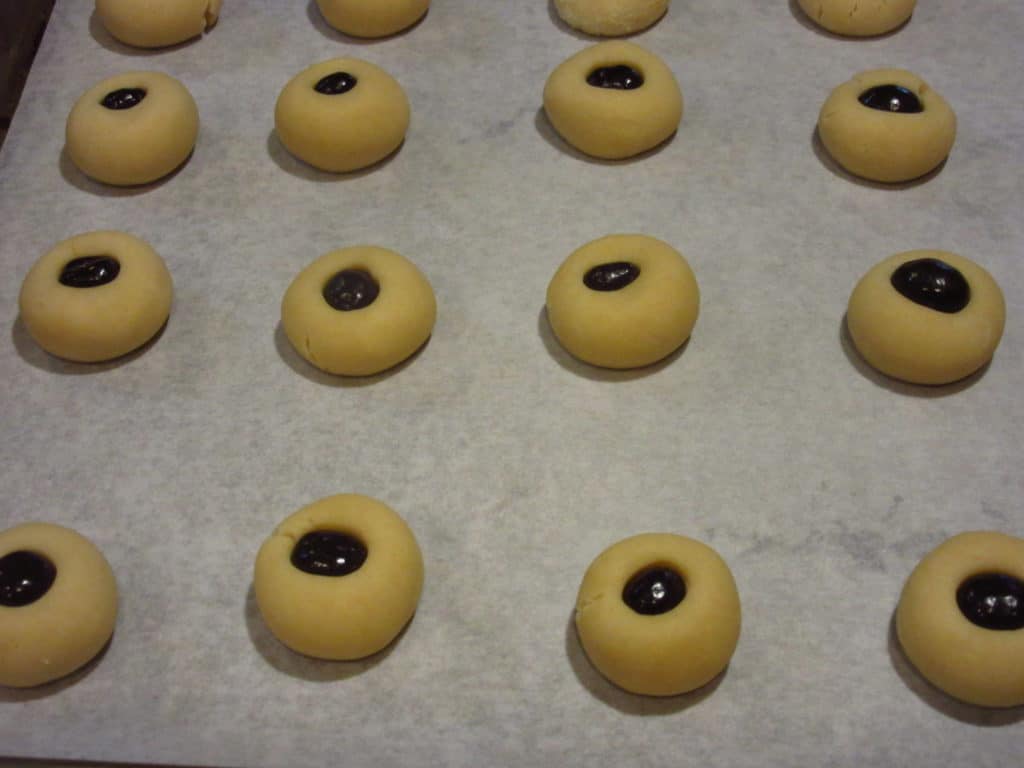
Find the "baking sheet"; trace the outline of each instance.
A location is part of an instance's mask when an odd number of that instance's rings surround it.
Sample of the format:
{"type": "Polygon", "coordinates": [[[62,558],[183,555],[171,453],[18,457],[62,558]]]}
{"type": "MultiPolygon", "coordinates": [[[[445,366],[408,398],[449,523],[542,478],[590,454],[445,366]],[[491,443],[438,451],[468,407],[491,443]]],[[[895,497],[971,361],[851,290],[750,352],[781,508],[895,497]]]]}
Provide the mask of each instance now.
{"type": "Polygon", "coordinates": [[[687,106],[680,132],[661,149],[630,162],[594,162],[565,147],[542,116],[540,91],[551,68],[590,42],[562,25],[545,1],[439,0],[414,30],[379,42],[358,42],[327,29],[312,3],[229,0],[208,36],[168,50],[141,53],[114,42],[92,16],[88,1],[58,2],[0,157],[0,298],[2,409],[0,528],[37,518],[72,526],[96,542],[114,565],[122,597],[115,637],[98,661],[66,680],[33,691],[0,691],[0,755],[254,766],[446,764],[819,765],[1015,765],[1024,711],[985,711],[950,701],[918,678],[893,642],[889,623],[902,583],[919,558],[948,535],[975,528],[1021,534],[1022,355],[1024,110],[1019,95],[1024,7],[1014,0],[976,4],[929,0],[897,34],[852,42],[812,28],[790,2],[674,3],[665,19],[634,39],[663,57],[679,78],[687,106]],[[426,555],[427,581],[417,616],[395,645],[363,663],[324,663],[292,655],[270,636],[255,610],[250,579],[256,549],[283,517],[317,497],[355,491],[379,497],[409,520],[426,555]],[[631,696],[604,682],[583,657],[570,622],[575,593],[586,565],[611,542],[641,531],[675,531],[709,542],[732,566],[744,607],[742,640],[726,673],[699,693],[663,700],[631,696]],[[1007,333],[992,365],[962,384],[932,390],[889,382],[862,365],[841,330],[850,288],[873,263],[896,251],[932,247],[960,252],[984,264],[1002,284],[1008,307],[1007,333]],[[670,242],[688,257],[702,287],[702,312],[690,343],[665,363],[637,372],[605,372],[574,362],[555,342],[543,316],[544,289],[557,266],[577,246],[610,232],[643,232],[670,242]],[[17,292],[28,267],[58,240],[94,228],[121,228],[148,240],[167,261],[177,290],[171,319],[158,341],[126,359],[93,367],[59,362],[36,348],[17,318],[17,292]],[[290,348],[279,326],[279,301],[295,272],[327,250],[365,242],[390,247],[415,260],[434,285],[440,310],[433,338],[411,362],[371,380],[340,380],[310,369],[290,348]],[[898,65],[917,71],[957,109],[960,131],[950,160],[925,182],[886,188],[846,177],[813,140],[817,110],[830,89],[861,69],[898,65]],[[110,189],[83,178],[62,153],[64,120],[77,95],[99,79],[134,68],[167,71],[187,84],[200,108],[202,131],[192,159],[169,179],[140,189],[110,189]],[[291,159],[272,132],[278,90],[305,65],[337,55],[358,55],[388,69],[407,89],[414,115],[404,147],[375,169],[337,178],[291,159]]]}

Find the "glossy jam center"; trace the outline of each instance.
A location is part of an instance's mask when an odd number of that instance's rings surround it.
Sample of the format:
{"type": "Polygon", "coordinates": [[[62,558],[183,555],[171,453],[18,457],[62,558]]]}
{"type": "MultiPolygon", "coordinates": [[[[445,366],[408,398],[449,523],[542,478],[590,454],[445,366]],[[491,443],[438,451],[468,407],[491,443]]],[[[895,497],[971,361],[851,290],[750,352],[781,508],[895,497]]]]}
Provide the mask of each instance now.
{"type": "Polygon", "coordinates": [[[314,531],[304,535],[294,546],[291,556],[291,564],[298,569],[314,575],[337,577],[350,574],[359,569],[364,563],[368,554],[365,545],[353,536],[335,531],[314,531]]]}
{"type": "Polygon", "coordinates": [[[113,110],[123,110],[132,108],[138,105],[146,96],[146,89],[136,88],[122,88],[110,92],[102,99],[101,103],[105,108],[113,110]]]}
{"type": "Polygon", "coordinates": [[[353,75],[343,71],[339,71],[327,75],[319,80],[314,87],[314,90],[325,95],[338,95],[346,93],[354,88],[359,80],[353,75]]]}
{"type": "Polygon", "coordinates": [[[98,287],[111,282],[119,275],[120,265],[117,260],[109,256],[87,256],[73,259],[66,264],[62,270],[58,279],[61,284],[72,287],[83,288],[98,287]]]}
{"type": "Polygon", "coordinates": [[[889,84],[873,87],[861,93],[858,99],[860,103],[872,109],[883,111],[909,114],[924,112],[923,107],[916,94],[905,87],[889,84]]]}
{"type": "Polygon", "coordinates": [[[1024,628],[1024,582],[1012,576],[998,573],[986,573],[969,578],[961,584],[956,593],[957,604],[965,617],[974,624],[983,628],[993,630],[1019,630],[1024,628]]]}
{"type": "Polygon", "coordinates": [[[8,607],[21,607],[35,602],[45,595],[52,585],[56,577],[56,568],[49,559],[33,552],[19,550],[0,557],[0,605],[8,607]]]}
{"type": "Polygon", "coordinates": [[[630,262],[611,262],[596,266],[587,271],[583,279],[584,284],[589,288],[596,291],[616,291],[626,287],[636,280],[640,273],[640,268],[630,262]]]}
{"type": "Polygon", "coordinates": [[[586,80],[589,85],[602,88],[622,90],[631,90],[639,88],[644,84],[643,75],[638,71],[626,65],[616,65],[594,69],[588,75],[586,80]]]}
{"type": "Polygon", "coordinates": [[[676,607],[686,597],[686,586],[681,576],[673,570],[663,567],[652,567],[640,571],[631,578],[623,590],[622,599],[632,610],[643,615],[657,615],[666,613],[676,607]]]}
{"type": "Polygon", "coordinates": [[[379,294],[379,285],[367,271],[359,269],[346,269],[337,273],[328,281],[323,290],[324,298],[330,306],[339,311],[351,311],[365,308],[374,302],[379,294]]]}
{"type": "Polygon", "coordinates": [[[890,281],[892,285],[901,295],[918,304],[940,312],[951,314],[959,312],[969,303],[971,296],[970,286],[960,271],[941,260],[930,258],[908,261],[894,271],[890,281]]]}

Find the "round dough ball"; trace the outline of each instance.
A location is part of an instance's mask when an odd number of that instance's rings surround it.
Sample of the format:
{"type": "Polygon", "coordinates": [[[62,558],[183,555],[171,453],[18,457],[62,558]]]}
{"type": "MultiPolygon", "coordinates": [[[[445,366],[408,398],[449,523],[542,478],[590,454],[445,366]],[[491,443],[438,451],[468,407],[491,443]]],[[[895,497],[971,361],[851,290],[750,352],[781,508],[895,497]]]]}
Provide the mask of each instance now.
{"type": "Polygon", "coordinates": [[[954,697],[970,703],[990,707],[1024,706],[1024,539],[993,532],[970,532],[951,537],[921,560],[904,586],[896,613],[897,636],[909,660],[930,683],[954,697]]]}
{"type": "Polygon", "coordinates": [[[88,540],[71,529],[47,523],[32,523],[16,526],[0,533],[0,685],[23,687],[40,685],[70,674],[95,657],[109,640],[113,632],[117,613],[117,589],[113,572],[101,552],[88,540]]]}
{"type": "Polygon", "coordinates": [[[397,33],[411,26],[424,16],[429,6],[429,0],[316,0],[321,13],[329,25],[340,32],[356,37],[371,38],[383,37],[397,33]]]}
{"type": "Polygon", "coordinates": [[[96,231],[75,236],[61,242],[39,259],[26,276],[19,297],[21,318],[33,339],[50,354],[77,362],[97,362],[117,358],[140,347],[158,332],[169,316],[173,292],[171,276],[159,255],[145,242],[129,234],[115,231],[96,231]]]}
{"type": "Polygon", "coordinates": [[[297,352],[311,364],[329,373],[353,376],[372,375],[393,367],[413,354],[430,337],[436,317],[436,301],[429,282],[413,263],[394,251],[374,246],[356,246],[330,252],[319,258],[298,274],[286,291],[282,304],[282,324],[287,337],[297,352]]]}
{"type": "Polygon", "coordinates": [[[584,245],[569,256],[552,278],[547,291],[547,316],[556,337],[568,352],[582,361],[607,368],[626,369],[650,365],[668,356],[689,338],[698,316],[700,299],[696,278],[683,256],[666,243],[645,235],[608,235],[584,245]]]}
{"type": "Polygon", "coordinates": [[[221,0],[96,0],[96,14],[102,24],[113,37],[128,45],[145,48],[153,48],[173,45],[200,35],[215,25],[218,18],[221,0]]]}
{"type": "Polygon", "coordinates": [[[650,27],[666,13],[670,0],[555,0],[555,7],[561,19],[569,25],[588,34],[611,37],[631,34],[650,27]]]}
{"type": "Polygon", "coordinates": [[[858,282],[850,297],[847,313],[847,325],[856,349],[870,365],[889,376],[916,384],[939,385],[959,380],[975,372],[991,359],[1001,339],[1005,320],[1005,305],[1002,292],[990,274],[972,261],[956,254],[935,250],[919,250],[895,254],[876,265],[858,282]]]}
{"type": "Polygon", "coordinates": [[[705,685],[725,669],[736,647],[740,631],[740,601],[730,568],[714,550],[699,541],[675,534],[641,534],[618,542],[599,555],[586,571],[577,599],[575,621],[581,644],[594,666],[614,684],[633,693],[662,696],[685,693],[705,685]]]}
{"type": "Polygon", "coordinates": [[[410,108],[405,92],[396,80],[383,70],[370,63],[352,58],[337,58],[314,65],[295,76],[280,93],[275,110],[275,126],[282,144],[296,157],[321,170],[332,172],[348,172],[369,166],[385,158],[401,145],[409,124],[410,108]]]}
{"type": "Polygon", "coordinates": [[[822,106],[818,122],[818,132],[824,146],[839,165],[854,175],[880,182],[893,183],[917,179],[938,167],[949,155],[955,139],[957,123],[955,114],[946,101],[917,75],[902,69],[879,69],[862,72],[834,90],[822,106]]]}
{"type": "Polygon", "coordinates": [[[606,159],[624,159],[654,148],[671,137],[677,129],[683,113],[683,98],[678,84],[670,69],[654,54],[635,44],[623,41],[606,41],[587,48],[566,60],[551,73],[544,88],[543,101],[545,111],[554,128],[571,145],[585,154],[606,159]]]}
{"type": "Polygon", "coordinates": [[[71,161],[86,175],[100,182],[118,186],[146,184],[167,175],[185,162],[194,148],[199,128],[198,110],[192,96],[181,82],[165,74],[157,72],[130,72],[109,78],[93,86],[80,97],[69,114],[66,126],[66,148],[71,161]]]}
{"type": "Polygon", "coordinates": [[[859,37],[879,35],[892,31],[906,22],[913,12],[916,0],[798,0],[799,6],[810,19],[825,29],[839,35],[859,37]]]}
{"type": "Polygon", "coordinates": [[[375,653],[387,646],[410,620],[415,611],[422,589],[424,570],[421,552],[410,528],[400,516],[381,502],[362,495],[344,494],[325,498],[301,509],[284,520],[262,546],[256,558],[254,586],[258,607],[271,632],[290,649],[312,657],[335,660],[355,660],[375,653]]]}

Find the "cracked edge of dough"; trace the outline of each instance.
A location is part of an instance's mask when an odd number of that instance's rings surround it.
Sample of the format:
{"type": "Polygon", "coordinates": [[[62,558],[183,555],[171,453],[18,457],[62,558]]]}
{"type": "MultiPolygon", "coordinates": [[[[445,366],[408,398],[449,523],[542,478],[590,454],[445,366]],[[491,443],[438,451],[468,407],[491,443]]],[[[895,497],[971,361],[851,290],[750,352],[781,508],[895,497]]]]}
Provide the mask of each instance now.
{"type": "Polygon", "coordinates": [[[219,19],[220,8],[222,0],[209,0],[203,14],[205,27],[205,30],[208,31],[216,25],[219,19]]]}
{"type": "Polygon", "coordinates": [[[307,332],[304,336],[304,348],[308,361],[319,368],[319,364],[313,351],[309,333],[307,332]]]}
{"type": "Polygon", "coordinates": [[[588,597],[577,603],[575,610],[575,615],[577,618],[597,603],[602,600],[604,596],[604,592],[600,592],[588,597]]]}

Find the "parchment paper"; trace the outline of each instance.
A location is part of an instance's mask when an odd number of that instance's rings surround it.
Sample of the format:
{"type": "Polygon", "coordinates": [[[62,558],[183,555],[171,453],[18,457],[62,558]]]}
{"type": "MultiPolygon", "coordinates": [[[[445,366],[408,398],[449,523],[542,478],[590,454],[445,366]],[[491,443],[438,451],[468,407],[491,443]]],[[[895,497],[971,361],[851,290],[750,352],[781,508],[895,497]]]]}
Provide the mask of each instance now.
{"type": "Polygon", "coordinates": [[[633,39],[663,57],[679,78],[687,106],[679,134],[661,149],[628,163],[594,162],[565,147],[541,113],[541,91],[550,69],[591,42],[562,25],[544,0],[437,0],[418,27],[382,42],[358,42],[327,29],[312,2],[225,1],[220,24],[200,40],[156,53],[131,50],[106,35],[85,0],[58,2],[0,158],[0,372],[2,412],[0,528],[35,519],[70,525],[93,540],[112,562],[122,595],[116,633],[104,655],[72,678],[33,691],[0,691],[0,754],[214,765],[394,765],[1011,766],[1019,763],[1024,711],[985,711],[953,702],[923,682],[901,654],[889,623],[904,580],[921,557],[950,534],[984,528],[1022,535],[1020,447],[1024,440],[1023,102],[1024,8],[1017,0],[923,0],[908,26],[878,40],[843,40],[819,31],[782,0],[676,1],[661,22],[633,39]],[[279,521],[302,505],[338,491],[378,496],[408,519],[424,551],[428,578],[417,615],[394,647],[362,663],[324,663],[293,655],[270,635],[255,609],[250,580],[256,549],[279,521]],[[707,541],[731,564],[743,602],[743,634],[729,670],[701,692],[665,700],[629,696],[602,680],[582,654],[570,618],[583,570],[606,545],[641,531],[675,531],[707,541]],[[936,389],[899,385],[866,369],[843,334],[843,312],[855,280],[886,255],[911,248],[945,248],[971,257],[993,272],[1007,296],[1008,329],[992,365],[965,383],[936,389]],[[667,362],[639,372],[605,372],[572,361],[553,338],[542,312],[546,285],[560,262],[579,245],[610,232],[642,232],[668,241],[688,257],[701,285],[703,308],[691,341],[667,362]],[[17,290],[30,265],[60,239],[95,228],[125,229],[151,242],[175,277],[175,305],[165,332],[141,352],[110,364],[83,366],[53,360],[33,344],[17,317],[17,290]],[[427,347],[398,370],[364,381],[319,374],[294,354],[279,327],[279,302],[293,275],[324,251],[365,242],[390,247],[415,260],[435,287],[439,321],[427,347]],[[945,167],[921,183],[888,188],[852,179],[832,165],[813,137],[818,108],[831,89],[858,71],[881,65],[912,68],[945,96],[960,117],[957,143],[945,167]],[[65,118],[78,95],[103,77],[138,68],[163,70],[183,80],[197,100],[203,125],[193,157],[172,177],[141,189],[113,189],[86,180],[62,153],[65,118]],[[309,63],[351,54],[383,66],[407,88],[414,116],[403,148],[374,169],[338,178],[293,160],[273,135],[273,104],[282,86],[309,63]]]}

